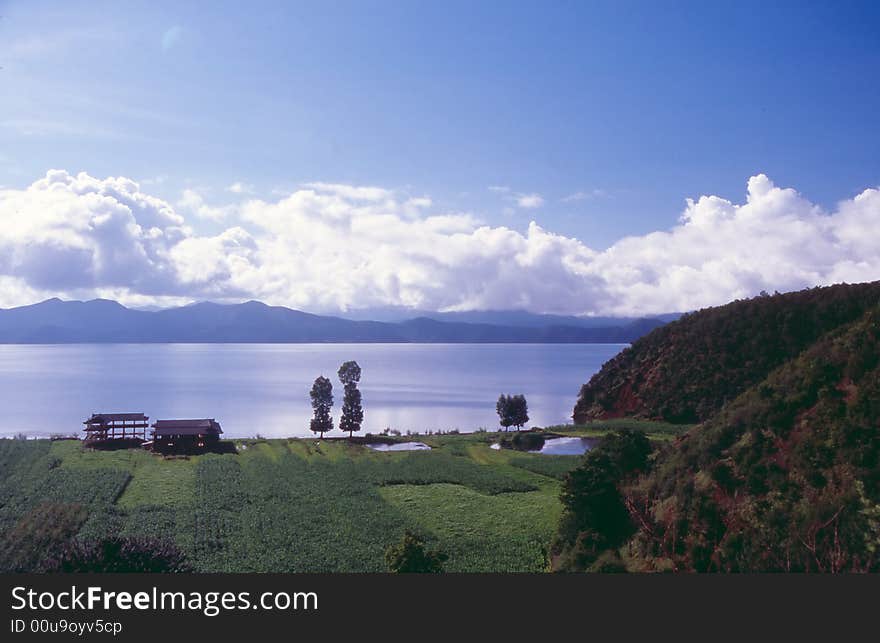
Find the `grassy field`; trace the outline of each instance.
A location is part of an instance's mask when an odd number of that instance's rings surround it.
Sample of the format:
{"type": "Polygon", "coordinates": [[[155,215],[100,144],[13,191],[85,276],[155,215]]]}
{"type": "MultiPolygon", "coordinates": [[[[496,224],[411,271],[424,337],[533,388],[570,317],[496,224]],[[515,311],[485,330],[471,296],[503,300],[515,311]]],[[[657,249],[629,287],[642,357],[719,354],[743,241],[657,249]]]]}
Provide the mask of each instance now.
{"type": "Polygon", "coordinates": [[[546,431],[564,434],[579,435],[586,437],[600,437],[611,431],[623,429],[643,431],[653,441],[669,441],[693,428],[696,425],[675,424],[657,421],[653,421],[625,418],[618,419],[597,420],[585,425],[562,425],[546,427],[546,431]]]}
{"type": "MultiPolygon", "coordinates": [[[[166,459],[141,450],[85,451],[78,441],[0,440],[0,571],[35,568],[56,543],[72,538],[91,539],[111,534],[173,538],[197,570],[209,572],[365,572],[384,571],[384,549],[410,527],[423,534],[431,545],[448,553],[447,571],[542,571],[546,567],[545,550],[556,528],[561,509],[558,497],[561,477],[580,462],[577,456],[549,456],[489,448],[498,434],[478,433],[458,435],[430,435],[417,438],[433,446],[432,451],[378,452],[344,440],[314,439],[235,440],[238,453],[166,459]]],[[[554,431],[575,434],[596,434],[596,427],[554,427],[554,431]]]]}

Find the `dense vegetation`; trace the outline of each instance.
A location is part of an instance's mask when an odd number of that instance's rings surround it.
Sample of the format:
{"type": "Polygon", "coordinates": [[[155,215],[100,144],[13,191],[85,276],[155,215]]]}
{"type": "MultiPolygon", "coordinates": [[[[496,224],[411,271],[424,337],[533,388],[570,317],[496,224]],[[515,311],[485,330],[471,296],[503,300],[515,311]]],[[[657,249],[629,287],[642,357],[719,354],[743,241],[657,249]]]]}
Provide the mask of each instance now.
{"type": "Polygon", "coordinates": [[[385,551],[409,529],[423,537],[425,552],[439,551],[448,556],[443,571],[541,571],[547,567],[546,549],[560,517],[560,480],[578,461],[577,457],[552,457],[488,448],[500,434],[419,436],[434,447],[431,451],[379,453],[345,440],[238,440],[238,454],[165,458],[140,450],[84,451],[78,441],[0,440],[0,571],[113,567],[121,557],[138,565],[176,565],[175,548],[185,555],[187,564],[197,571],[266,572],[330,571],[341,572],[387,571],[385,551]],[[143,551],[143,542],[151,543],[152,558],[143,551]]]}
{"type": "Polygon", "coordinates": [[[73,539],[56,548],[48,555],[43,566],[43,571],[66,573],[182,573],[192,571],[183,553],[168,540],[155,539],[108,537],[97,541],[80,541],[73,539]]]}
{"type": "Polygon", "coordinates": [[[394,573],[439,573],[443,571],[443,564],[448,557],[445,553],[426,549],[424,539],[410,530],[406,530],[401,542],[389,546],[385,554],[386,563],[389,570],[394,573]]]}
{"type": "Polygon", "coordinates": [[[796,357],[828,332],[857,320],[880,302],[880,282],[866,284],[840,285],[772,296],[763,296],[689,314],[646,335],[611,360],[582,388],[574,413],[575,423],[583,423],[595,418],[635,416],[680,423],[689,423],[707,420],[748,388],[759,383],[775,369],[796,357]]]}
{"type": "MultiPolygon", "coordinates": [[[[677,417],[717,410],[701,424],[661,448],[640,466],[623,468],[597,448],[563,482],[564,517],[554,547],[554,567],[559,570],[798,571],[880,571],[880,307],[876,307],[877,284],[806,291],[792,296],[762,298],[688,316],[678,332],[670,325],[669,334],[632,348],[641,360],[655,354],[665,369],[677,364],[685,373],[671,372],[675,382],[643,384],[639,405],[663,391],[666,411],[677,417]],[[699,344],[717,351],[704,359],[680,336],[700,327],[714,333],[726,327],[745,344],[739,356],[729,337],[706,338],[699,344]],[[821,331],[829,329],[792,358],[761,376],[756,375],[821,331]],[[740,332],[747,327],[765,337],[760,344],[752,346],[740,332]],[[695,379],[701,372],[706,379],[717,368],[717,389],[695,379]],[[875,306],[856,316],[858,309],[873,297],[875,306]],[[758,356],[760,346],[773,353],[772,359],[758,356]],[[765,324],[781,324],[762,330],[748,315],[765,324]],[[734,365],[729,386],[724,365],[734,365]],[[744,319],[734,320],[730,315],[738,311],[744,319]]],[[[620,400],[619,391],[602,391],[598,386],[614,377],[634,376],[639,369],[621,370],[619,363],[590,385],[592,400],[620,400]]]]}
{"type": "Polygon", "coordinates": [[[624,571],[625,567],[616,551],[636,530],[620,487],[635,475],[647,470],[652,447],[643,432],[620,430],[605,438],[599,446],[586,454],[581,465],[569,473],[564,479],[561,498],[565,509],[552,550],[554,557],[553,565],[556,569],[568,571],[624,571]]]}

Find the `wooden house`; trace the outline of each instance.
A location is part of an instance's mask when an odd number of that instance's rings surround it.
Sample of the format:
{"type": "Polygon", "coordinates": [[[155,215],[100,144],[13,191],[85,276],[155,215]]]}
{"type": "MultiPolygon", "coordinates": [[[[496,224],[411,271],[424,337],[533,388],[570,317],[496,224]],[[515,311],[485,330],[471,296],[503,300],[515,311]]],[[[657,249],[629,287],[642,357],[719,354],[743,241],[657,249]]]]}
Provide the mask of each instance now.
{"type": "Polygon", "coordinates": [[[152,447],[154,451],[165,453],[195,453],[213,450],[217,448],[222,430],[220,425],[214,418],[208,419],[158,420],[153,425],[153,434],[152,447]]]}
{"type": "Polygon", "coordinates": [[[120,448],[143,443],[146,439],[146,433],[149,426],[148,421],[149,417],[142,413],[95,413],[90,418],[83,422],[85,434],[84,441],[87,446],[99,448],[120,448]]]}

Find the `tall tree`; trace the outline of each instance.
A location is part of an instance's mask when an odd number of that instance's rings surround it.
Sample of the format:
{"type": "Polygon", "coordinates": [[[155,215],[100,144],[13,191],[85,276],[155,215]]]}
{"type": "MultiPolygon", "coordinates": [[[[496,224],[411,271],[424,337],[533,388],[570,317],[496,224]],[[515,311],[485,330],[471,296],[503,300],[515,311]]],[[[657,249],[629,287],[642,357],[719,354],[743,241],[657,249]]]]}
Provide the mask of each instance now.
{"type": "Polygon", "coordinates": [[[501,393],[496,404],[496,410],[499,417],[499,422],[506,432],[512,424],[510,414],[510,396],[501,393]]]}
{"type": "Polygon", "coordinates": [[[330,412],[333,404],[332,385],[329,379],[320,375],[315,381],[310,392],[311,402],[313,410],[313,417],[310,423],[310,429],[316,433],[320,433],[320,437],[323,438],[323,432],[333,430],[333,422],[330,412]]]}
{"type": "Polygon", "coordinates": [[[353,431],[360,431],[363,420],[362,395],[357,386],[361,376],[361,369],[356,361],[347,361],[340,366],[337,374],[344,387],[344,395],[339,428],[348,432],[351,439],[353,431]]]}
{"type": "Polygon", "coordinates": [[[518,431],[529,421],[527,400],[524,395],[520,394],[519,395],[515,395],[510,398],[510,416],[511,424],[517,427],[518,431]]]}
{"type": "Polygon", "coordinates": [[[515,426],[519,429],[529,421],[527,402],[524,395],[509,395],[501,394],[496,404],[496,410],[499,416],[499,421],[501,425],[506,430],[511,426],[515,426]]]}

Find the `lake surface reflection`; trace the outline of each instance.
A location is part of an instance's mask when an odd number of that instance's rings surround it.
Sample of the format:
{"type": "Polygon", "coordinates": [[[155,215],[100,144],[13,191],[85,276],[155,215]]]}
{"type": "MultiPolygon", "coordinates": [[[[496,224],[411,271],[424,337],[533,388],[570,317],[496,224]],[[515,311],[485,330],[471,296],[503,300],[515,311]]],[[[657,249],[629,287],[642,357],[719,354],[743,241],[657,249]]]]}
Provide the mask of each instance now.
{"type": "Polygon", "coordinates": [[[385,444],[378,443],[366,444],[367,447],[377,451],[403,451],[426,450],[430,450],[431,447],[421,442],[399,442],[401,443],[385,444]]]}
{"type": "Polygon", "coordinates": [[[97,345],[0,345],[0,436],[21,432],[40,436],[81,431],[81,422],[93,412],[144,412],[154,419],[212,417],[220,421],[227,437],[273,437],[309,435],[310,403],[308,393],[315,376],[325,375],[334,382],[334,418],[337,423],[343,390],[335,374],[342,361],[357,360],[363,370],[361,385],[365,412],[364,429],[377,434],[387,428],[404,431],[496,429],[498,422],[494,406],[500,392],[526,394],[532,426],[568,423],[580,386],[625,345],[593,344],[105,344],[97,345]]]}
{"type": "Polygon", "coordinates": [[[546,439],[542,447],[532,452],[548,455],[580,455],[585,453],[595,445],[596,439],[577,437],[559,437],[546,439]]]}

